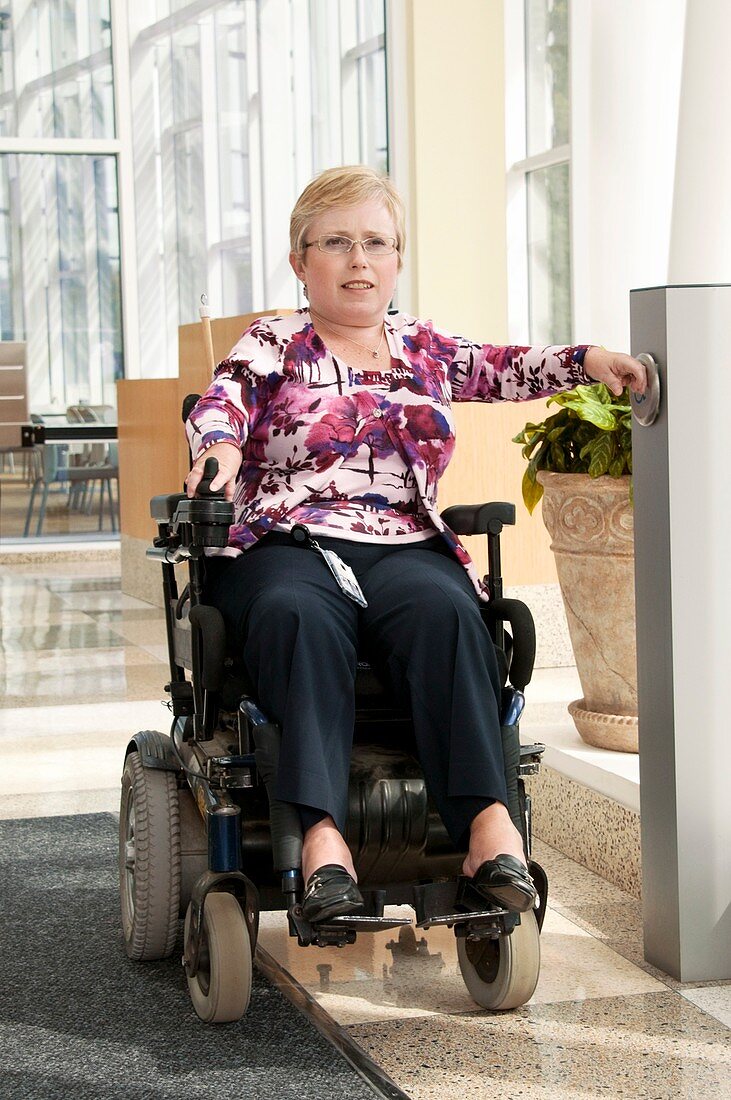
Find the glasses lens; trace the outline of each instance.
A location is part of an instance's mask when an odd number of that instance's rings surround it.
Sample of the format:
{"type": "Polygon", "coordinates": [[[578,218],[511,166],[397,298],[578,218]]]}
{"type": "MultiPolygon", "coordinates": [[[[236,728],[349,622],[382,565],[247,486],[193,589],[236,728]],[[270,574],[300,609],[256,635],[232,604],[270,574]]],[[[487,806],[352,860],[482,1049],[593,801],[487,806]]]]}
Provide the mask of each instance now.
{"type": "Polygon", "coordinates": [[[345,236],[337,235],[323,235],[318,240],[319,249],[323,252],[337,254],[347,253],[353,245],[353,241],[345,236]]]}
{"type": "Polygon", "coordinates": [[[377,236],[366,239],[362,242],[364,250],[368,253],[374,255],[387,255],[393,253],[396,243],[394,238],[388,237],[377,236]]]}

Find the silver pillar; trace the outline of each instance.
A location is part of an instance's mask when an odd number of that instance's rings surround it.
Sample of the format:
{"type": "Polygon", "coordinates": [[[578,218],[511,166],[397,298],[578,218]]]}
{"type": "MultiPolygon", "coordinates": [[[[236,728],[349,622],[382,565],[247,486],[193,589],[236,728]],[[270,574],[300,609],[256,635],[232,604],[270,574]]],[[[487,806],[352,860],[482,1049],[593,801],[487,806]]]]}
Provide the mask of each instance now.
{"type": "Polygon", "coordinates": [[[641,816],[645,958],[680,981],[731,979],[731,552],[731,285],[669,286],[631,292],[632,354],[650,353],[659,365],[661,398],[659,417],[649,427],[633,422],[633,435],[641,816]]]}

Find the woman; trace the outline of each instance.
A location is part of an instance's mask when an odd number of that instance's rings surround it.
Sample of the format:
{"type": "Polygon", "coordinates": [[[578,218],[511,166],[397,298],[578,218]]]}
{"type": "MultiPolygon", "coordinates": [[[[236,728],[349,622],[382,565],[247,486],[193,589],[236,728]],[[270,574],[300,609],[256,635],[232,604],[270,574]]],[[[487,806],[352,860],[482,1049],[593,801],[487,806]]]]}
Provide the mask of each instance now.
{"type": "Polygon", "coordinates": [[[313,921],[356,911],[362,904],[351,856],[344,840],[357,647],[364,647],[410,711],[426,782],[455,844],[469,846],[462,870],[489,901],[520,912],[535,904],[535,889],[525,864],[522,841],[508,814],[500,744],[499,681],[494,651],[478,609],[486,595],[467,553],[436,511],[437,484],[455,448],[451,401],[525,400],[599,380],[619,395],[625,385],[644,391],[644,367],[633,358],[594,347],[521,348],[476,344],[435,330],[431,323],[388,312],[404,251],[404,210],[393,184],[364,166],[326,170],[304,189],[292,212],[290,262],[310,305],[288,317],[257,320],[241,337],[190,416],[187,429],[195,461],[187,482],[188,496],[194,495],[207,456],[220,462],[212,488],[224,487],[237,512],[225,557],[210,560],[208,594],[238,638],[262,706],[282,728],[278,797],[298,805],[303,823],[304,914],[313,921]],[[318,545],[352,568],[358,583],[346,592],[315,545],[298,546],[289,535],[294,524],[304,524],[318,545]]]}

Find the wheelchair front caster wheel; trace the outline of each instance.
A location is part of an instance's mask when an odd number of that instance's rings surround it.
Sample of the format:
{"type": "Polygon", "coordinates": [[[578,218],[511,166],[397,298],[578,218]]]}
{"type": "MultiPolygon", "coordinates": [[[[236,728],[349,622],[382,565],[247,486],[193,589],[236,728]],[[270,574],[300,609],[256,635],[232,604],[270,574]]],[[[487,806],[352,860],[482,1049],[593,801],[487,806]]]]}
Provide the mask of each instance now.
{"type": "Polygon", "coordinates": [[[537,985],[540,968],[540,939],[535,913],[531,910],[521,915],[521,923],[508,935],[502,935],[495,939],[470,940],[465,938],[457,938],[457,950],[459,966],[469,993],[481,1007],[495,1011],[506,1011],[523,1005],[530,999],[537,985]]]}
{"type": "Polygon", "coordinates": [[[127,955],[134,960],[156,960],[168,957],[174,948],[178,930],[181,865],[179,808],[176,778],[172,772],[144,767],[137,752],[132,752],[126,759],[123,772],[119,828],[119,873],[122,928],[127,955]]]}
{"type": "MultiPolygon", "coordinates": [[[[236,898],[231,893],[213,892],[206,897],[203,913],[202,935],[198,967],[195,977],[187,977],[189,991],[196,1013],[204,1023],[223,1023],[237,1021],[245,1014],[249,1004],[252,982],[252,957],[250,937],[243,912],[236,898]]],[[[185,923],[185,942],[187,943],[191,914],[189,905],[185,923]]]]}

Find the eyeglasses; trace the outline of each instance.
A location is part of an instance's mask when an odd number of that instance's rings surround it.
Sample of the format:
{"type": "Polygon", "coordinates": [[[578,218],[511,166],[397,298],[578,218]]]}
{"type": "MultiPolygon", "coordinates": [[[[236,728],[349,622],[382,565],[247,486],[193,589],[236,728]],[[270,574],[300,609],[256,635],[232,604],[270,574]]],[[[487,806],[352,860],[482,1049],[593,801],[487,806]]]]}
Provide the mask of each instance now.
{"type": "Polygon", "coordinates": [[[393,254],[396,249],[397,242],[395,238],[387,236],[373,236],[360,241],[351,239],[346,236],[334,234],[321,235],[314,241],[305,243],[303,247],[308,248],[316,244],[320,252],[328,254],[345,254],[350,252],[355,244],[360,244],[367,254],[375,256],[384,256],[393,254]]]}

